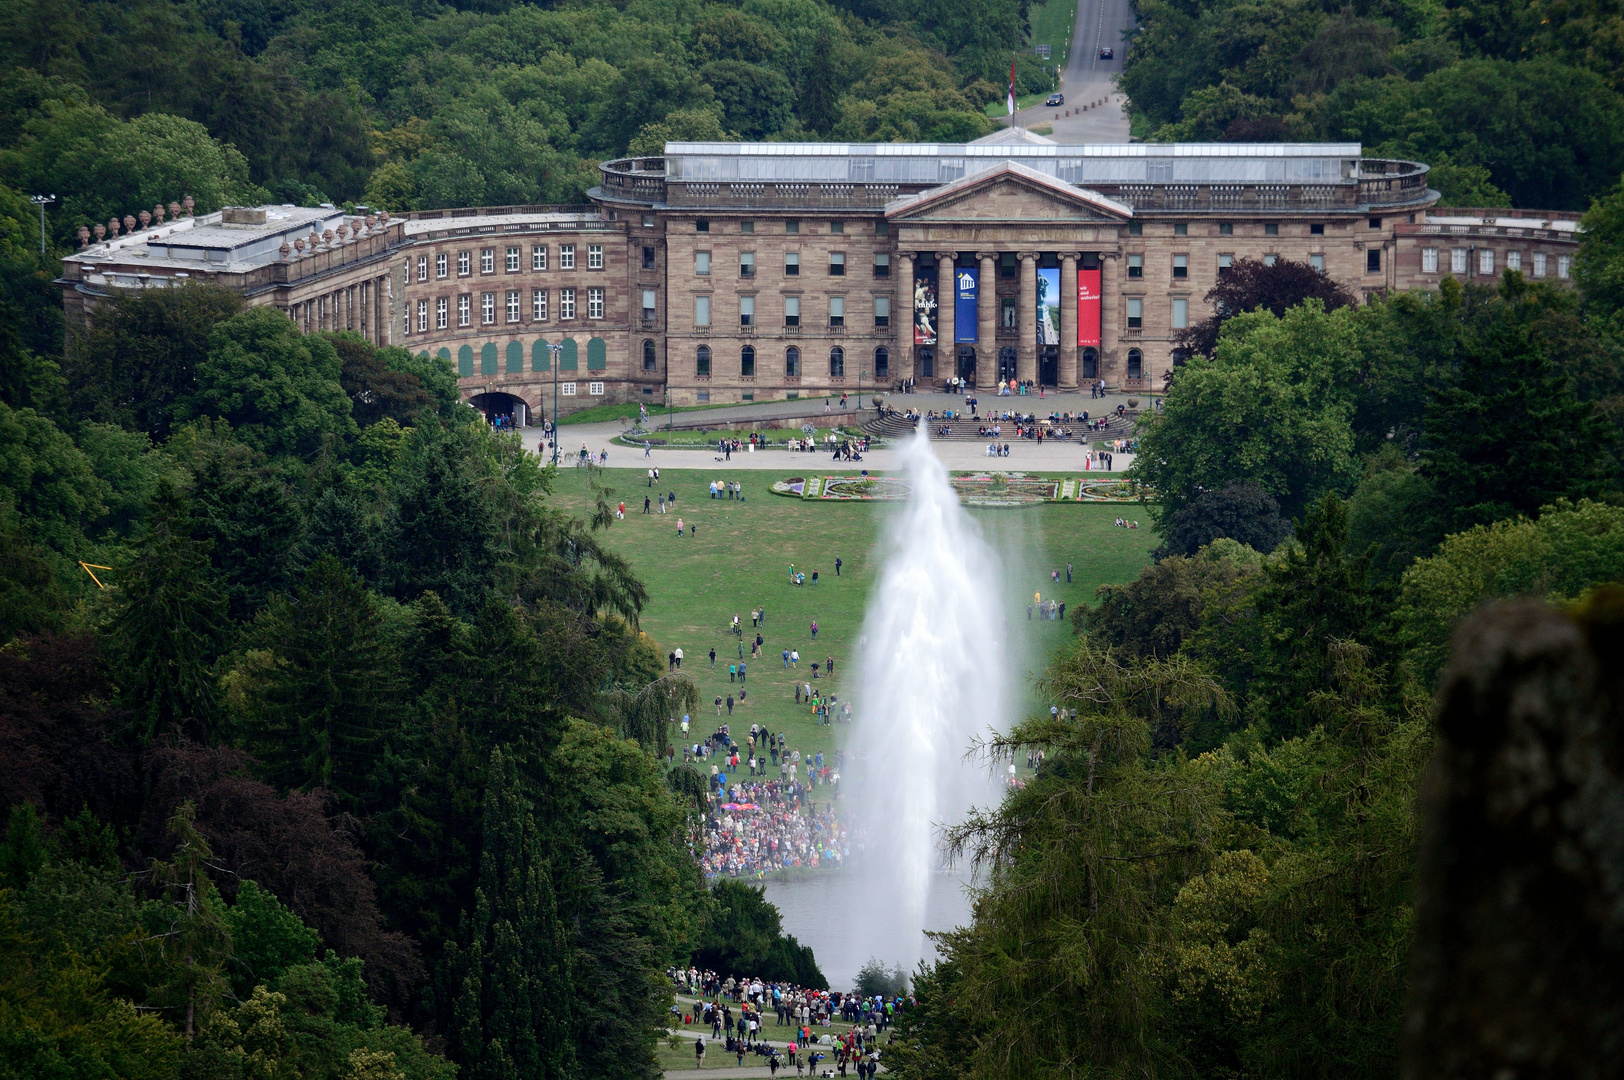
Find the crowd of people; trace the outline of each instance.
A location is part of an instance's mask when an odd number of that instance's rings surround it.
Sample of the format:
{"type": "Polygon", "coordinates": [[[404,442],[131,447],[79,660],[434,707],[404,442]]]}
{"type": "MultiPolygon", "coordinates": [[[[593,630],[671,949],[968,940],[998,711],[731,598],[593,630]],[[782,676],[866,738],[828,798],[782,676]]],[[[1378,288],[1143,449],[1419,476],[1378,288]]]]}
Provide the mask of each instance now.
{"type": "MultiPolygon", "coordinates": [[[[746,1054],[757,1057],[776,1074],[780,1067],[794,1068],[797,1075],[820,1075],[820,1066],[846,1077],[850,1068],[860,1080],[866,1080],[877,1072],[881,1056],[880,1039],[913,1003],[911,998],[804,988],[787,983],[721,975],[692,968],[667,970],[676,989],[697,999],[690,1005],[680,1002],[672,1008],[685,1026],[710,1027],[712,1044],[717,1043],[742,1066],[746,1054]],[[830,1029],[837,1018],[851,1026],[839,1034],[830,1029]],[[770,1025],[766,1018],[769,1009],[776,1019],[770,1025]]],[[[702,1033],[694,1041],[695,1067],[702,1067],[710,1047],[702,1033]]]]}
{"type": "Polygon", "coordinates": [[[847,836],[829,801],[820,806],[810,798],[811,785],[797,780],[768,780],[725,783],[713,800],[700,845],[702,870],[707,878],[760,876],[770,871],[798,867],[840,866],[849,854],[847,836]]]}

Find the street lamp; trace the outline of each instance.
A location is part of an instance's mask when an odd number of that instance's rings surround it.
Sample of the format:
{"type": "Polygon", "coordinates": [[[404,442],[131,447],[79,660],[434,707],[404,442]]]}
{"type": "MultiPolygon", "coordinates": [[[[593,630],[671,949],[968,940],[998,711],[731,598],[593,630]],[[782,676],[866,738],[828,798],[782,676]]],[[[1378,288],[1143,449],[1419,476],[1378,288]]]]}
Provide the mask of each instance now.
{"type": "Polygon", "coordinates": [[[46,254],[45,223],[45,208],[46,204],[56,201],[56,195],[34,195],[30,197],[30,201],[39,207],[40,223],[40,251],[42,255],[46,254]]]}
{"type": "Polygon", "coordinates": [[[559,464],[559,442],[560,434],[557,430],[558,426],[558,374],[561,354],[564,348],[561,343],[548,344],[553,372],[553,387],[554,391],[552,423],[553,463],[555,467],[559,464]]]}

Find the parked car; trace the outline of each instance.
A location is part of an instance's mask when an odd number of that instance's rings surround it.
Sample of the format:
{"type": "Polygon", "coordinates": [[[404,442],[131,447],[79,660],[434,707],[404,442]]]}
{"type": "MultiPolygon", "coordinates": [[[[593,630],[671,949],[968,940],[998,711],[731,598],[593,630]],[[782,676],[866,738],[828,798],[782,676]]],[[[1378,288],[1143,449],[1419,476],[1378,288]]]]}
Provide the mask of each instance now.
{"type": "Polygon", "coordinates": [[[1046,104],[1050,106],[1056,106],[1065,104],[1063,94],[1059,93],[1054,93],[1048,97],[1046,104]]]}
{"type": "Polygon", "coordinates": [[[1114,59],[1114,49],[1110,48],[1102,48],[1099,54],[1099,58],[1103,60],[1109,60],[1114,59]]]}

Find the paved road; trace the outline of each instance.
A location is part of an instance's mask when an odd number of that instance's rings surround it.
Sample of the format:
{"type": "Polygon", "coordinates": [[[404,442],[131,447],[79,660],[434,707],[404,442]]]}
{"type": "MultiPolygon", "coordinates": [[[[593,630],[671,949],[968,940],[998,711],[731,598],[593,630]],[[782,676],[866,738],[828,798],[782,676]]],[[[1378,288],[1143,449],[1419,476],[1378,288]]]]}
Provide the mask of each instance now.
{"type": "Polygon", "coordinates": [[[1115,90],[1114,78],[1121,72],[1127,48],[1123,34],[1135,24],[1129,0],[1078,0],[1075,26],[1067,66],[1062,76],[1062,90],[1067,104],[1059,108],[1038,104],[1015,113],[1015,123],[1028,128],[1047,123],[1054,128],[1051,138],[1066,144],[1129,142],[1129,123],[1123,107],[1126,98],[1115,90]],[[1116,56],[1111,60],[1099,60],[1100,48],[1112,47],[1116,56]],[[1081,107],[1102,101],[1106,103],[1078,112],[1081,107]]]}

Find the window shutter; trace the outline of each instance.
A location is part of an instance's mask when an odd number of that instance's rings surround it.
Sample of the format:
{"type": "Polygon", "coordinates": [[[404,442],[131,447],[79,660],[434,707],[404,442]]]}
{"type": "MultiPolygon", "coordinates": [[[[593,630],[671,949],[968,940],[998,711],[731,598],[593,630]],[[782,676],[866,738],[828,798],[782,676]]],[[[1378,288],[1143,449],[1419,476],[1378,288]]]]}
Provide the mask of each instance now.
{"type": "Polygon", "coordinates": [[[547,372],[551,370],[551,359],[548,344],[544,339],[537,339],[532,346],[532,372],[547,372]]]}
{"type": "Polygon", "coordinates": [[[524,369],[523,358],[523,345],[517,341],[512,341],[507,344],[506,354],[507,363],[506,365],[507,373],[512,374],[522,373],[524,369]]]}
{"type": "Polygon", "coordinates": [[[458,375],[465,378],[474,376],[473,354],[472,347],[463,344],[458,351],[458,375]]]}
{"type": "Polygon", "coordinates": [[[588,371],[602,371],[607,369],[606,350],[606,344],[604,340],[598,337],[592,337],[587,344],[588,371]]]}

